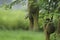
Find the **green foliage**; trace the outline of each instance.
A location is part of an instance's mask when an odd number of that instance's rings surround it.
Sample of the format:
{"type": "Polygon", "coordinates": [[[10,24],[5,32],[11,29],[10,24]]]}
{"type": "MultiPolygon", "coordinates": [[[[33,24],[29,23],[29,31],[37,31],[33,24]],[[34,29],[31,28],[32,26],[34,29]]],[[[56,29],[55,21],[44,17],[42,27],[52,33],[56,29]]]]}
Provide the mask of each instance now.
{"type": "Polygon", "coordinates": [[[52,40],[57,40],[56,37],[56,33],[53,33],[50,38],[52,40]]]}
{"type": "MultiPolygon", "coordinates": [[[[0,9],[0,24],[1,28],[13,29],[18,28],[16,29],[21,28],[25,29],[26,27],[26,30],[29,26],[29,22],[27,18],[27,21],[25,18],[24,20],[26,13],[25,11],[17,10],[8,10],[0,9]]],[[[43,11],[42,9],[42,11],[39,15],[39,28],[42,28],[44,25],[45,20],[48,16],[50,18],[52,14],[54,14],[54,20],[53,18],[55,25],[56,23],[55,27],[57,24],[57,19],[58,21],[57,16],[58,16],[57,13],[54,13],[47,14],[48,12],[46,10],[45,12],[43,7],[46,7],[47,3],[46,2],[48,1],[41,0],[37,0],[39,1],[35,4],[35,2],[33,5],[40,5],[38,6],[42,7],[43,11]],[[43,14],[43,12],[44,12],[44,13],[43,14]]],[[[30,0],[29,3],[33,3],[34,2],[30,0]]],[[[13,4],[15,5],[15,2],[10,3],[13,4]]],[[[13,5],[12,4],[12,6],[13,6],[13,5]]]]}
{"type": "Polygon", "coordinates": [[[15,29],[16,28],[17,29],[21,27],[23,28],[24,26],[24,28],[28,27],[29,23],[28,24],[28,19],[26,20],[25,18],[24,20],[26,13],[25,11],[16,10],[12,11],[14,10],[8,10],[0,9],[0,29],[3,28],[11,29],[15,29]]]}
{"type": "Polygon", "coordinates": [[[38,32],[35,32],[27,31],[15,30],[17,31],[12,31],[8,30],[10,31],[6,30],[2,31],[0,29],[0,40],[44,40],[45,38],[44,33],[40,32],[42,33],[38,32]],[[43,38],[42,39],[42,37],[43,37],[43,38]]]}
{"type": "MultiPolygon", "coordinates": [[[[1,28],[6,29],[17,29],[21,28],[24,29],[28,29],[29,25],[29,23],[28,19],[25,19],[25,17],[27,13],[26,11],[20,10],[8,10],[0,9],[0,29],[3,29],[1,28]]],[[[40,13],[39,18],[39,27],[40,29],[44,27],[44,23],[47,16],[48,18],[48,14],[46,12],[45,14],[41,13],[40,13]]],[[[58,16],[56,12],[54,15],[54,19],[53,19],[56,27],[57,24],[57,19],[58,21],[57,16],[58,16]]],[[[52,14],[50,14],[49,17],[50,18],[52,14]]]]}

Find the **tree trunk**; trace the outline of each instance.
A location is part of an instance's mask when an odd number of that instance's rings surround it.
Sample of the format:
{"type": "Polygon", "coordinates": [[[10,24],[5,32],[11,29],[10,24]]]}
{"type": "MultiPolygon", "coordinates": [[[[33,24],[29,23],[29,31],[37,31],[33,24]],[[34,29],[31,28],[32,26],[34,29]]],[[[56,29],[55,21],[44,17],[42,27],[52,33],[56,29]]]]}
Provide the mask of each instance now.
{"type": "Polygon", "coordinates": [[[46,31],[46,40],[50,40],[50,33],[49,35],[46,31]]]}
{"type": "Polygon", "coordinates": [[[39,6],[35,4],[37,4],[37,0],[28,0],[28,4],[29,12],[29,18],[30,24],[29,29],[32,30],[36,30],[34,31],[38,30],[38,22],[39,10],[39,6]]]}
{"type": "Polygon", "coordinates": [[[33,24],[34,20],[31,14],[29,14],[29,19],[30,23],[29,30],[33,30],[33,28],[34,22],[33,24]]]}
{"type": "Polygon", "coordinates": [[[50,34],[48,32],[49,29],[46,29],[50,26],[47,24],[45,24],[44,27],[44,29],[46,40],[50,40],[50,34]]]}
{"type": "Polygon", "coordinates": [[[33,30],[36,31],[40,30],[39,29],[38,24],[38,12],[33,15],[34,21],[34,26],[33,30]]]}

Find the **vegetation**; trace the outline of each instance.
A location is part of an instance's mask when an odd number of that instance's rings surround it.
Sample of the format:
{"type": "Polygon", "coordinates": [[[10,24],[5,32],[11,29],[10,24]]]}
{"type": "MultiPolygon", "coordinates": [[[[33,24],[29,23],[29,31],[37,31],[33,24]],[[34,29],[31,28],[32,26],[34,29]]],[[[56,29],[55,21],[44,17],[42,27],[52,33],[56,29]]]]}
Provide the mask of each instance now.
{"type": "Polygon", "coordinates": [[[10,31],[5,30],[5,31],[0,30],[0,40],[44,40],[44,38],[45,40],[44,33],[40,32],[42,33],[38,32],[25,31],[22,30],[10,31]],[[42,37],[43,37],[43,38],[42,39],[42,37]]]}
{"type": "Polygon", "coordinates": [[[27,12],[19,10],[15,10],[11,11],[13,10],[8,10],[0,9],[0,30],[2,28],[6,29],[5,28],[9,29],[13,29],[24,28],[28,27],[29,23],[28,22],[28,18],[26,21],[25,16],[27,12]]]}
{"type": "MultiPolygon", "coordinates": [[[[16,0],[10,3],[10,4],[4,4],[1,6],[1,8],[0,8],[0,28],[2,30],[3,29],[3,30],[6,30],[7,29],[7,30],[12,30],[12,31],[15,30],[14,33],[16,30],[18,30],[18,29],[29,30],[34,32],[34,31],[40,31],[41,32],[42,31],[43,32],[43,28],[44,28],[45,36],[46,37],[46,40],[50,40],[50,39],[52,40],[56,40],[59,39],[60,36],[60,25],[59,24],[60,24],[60,14],[59,13],[60,13],[60,0],[28,0],[28,2],[27,3],[28,5],[27,6],[28,6],[28,11],[27,10],[12,10],[12,9],[14,5],[16,5],[20,3],[22,6],[23,4],[21,4],[21,2],[24,3],[23,1],[27,1],[27,0],[16,0]],[[53,34],[54,35],[54,39],[51,39],[50,37],[53,37],[51,36],[52,33],[55,33],[53,34]],[[28,19],[25,19],[25,15],[27,16],[28,19]],[[26,15],[28,13],[28,15],[26,15]],[[4,5],[4,6],[3,6],[4,5]]],[[[34,39],[29,39],[29,37],[26,40],[34,40],[35,38],[34,39]]],[[[23,39],[22,40],[25,40],[26,37],[23,37],[23,39]]],[[[35,40],[40,40],[38,36],[38,39],[35,40]]],[[[15,40],[19,40],[19,38],[15,40]]],[[[29,35],[26,33],[27,35],[29,35]]],[[[44,34],[41,34],[44,35],[44,34]]],[[[4,2],[5,3],[5,2],[4,2]]],[[[24,32],[24,31],[23,31],[24,32]]],[[[22,32],[21,32],[22,33],[22,32]]],[[[32,32],[31,32],[32,33],[32,32]]],[[[31,34],[32,35],[32,34],[31,34]]]]}

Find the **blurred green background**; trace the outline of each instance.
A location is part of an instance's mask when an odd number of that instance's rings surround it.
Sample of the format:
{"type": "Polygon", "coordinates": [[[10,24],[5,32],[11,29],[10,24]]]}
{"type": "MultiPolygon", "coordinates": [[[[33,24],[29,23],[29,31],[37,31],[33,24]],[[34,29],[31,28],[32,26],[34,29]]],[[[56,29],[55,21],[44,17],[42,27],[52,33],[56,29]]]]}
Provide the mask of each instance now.
{"type": "MultiPolygon", "coordinates": [[[[29,24],[29,19],[25,19],[25,17],[28,12],[24,10],[8,10],[0,9],[0,40],[45,40],[45,36],[42,30],[43,30],[43,26],[44,22],[42,18],[39,19],[39,24],[40,32],[26,31],[23,30],[28,30],[29,24]]],[[[52,34],[51,39],[53,40],[54,39],[53,35],[55,34],[52,34]]],[[[40,16],[41,18],[42,13],[40,16]]],[[[45,16],[44,18],[46,18],[45,16]]],[[[56,16],[56,15],[55,14],[55,16],[56,16]]]]}
{"type": "MultiPolygon", "coordinates": [[[[22,2],[22,4],[18,2],[19,0],[17,1],[17,3],[16,3],[17,5],[14,4],[14,5],[12,5],[12,9],[9,9],[9,6],[11,6],[11,4],[10,3],[12,3],[13,4],[13,3],[15,0],[4,0],[2,1],[2,0],[0,0],[0,40],[45,40],[45,37],[46,36],[45,33],[43,31],[44,24],[46,20],[45,19],[48,18],[48,17],[51,18],[51,15],[54,14],[53,16],[55,16],[53,17],[53,21],[55,26],[57,26],[57,21],[59,20],[57,19],[59,14],[60,15],[59,13],[56,12],[55,11],[58,11],[56,7],[56,10],[52,8],[54,10],[54,12],[50,12],[49,17],[46,10],[45,11],[43,7],[46,7],[45,4],[43,0],[39,1],[39,5],[41,7],[41,10],[39,10],[39,21],[38,21],[39,32],[34,32],[34,31],[27,30],[29,29],[29,26],[30,24],[29,24],[30,22],[29,22],[29,18],[25,19],[25,17],[27,16],[28,13],[28,9],[27,10],[28,7],[27,4],[29,3],[26,0],[24,0],[25,3],[22,2]],[[6,9],[7,7],[8,9],[6,9]],[[43,10],[41,11],[41,10],[43,10]],[[18,4],[19,3],[19,4],[18,4]],[[42,4],[43,4],[43,5],[42,4]]],[[[51,35],[51,40],[55,40],[54,33],[51,35]]],[[[46,2],[46,1],[45,1],[46,2]]],[[[47,4],[46,4],[47,5],[47,4]]],[[[54,5],[55,6],[55,5],[54,5]]],[[[59,38],[58,39],[59,39],[59,38]]]]}

